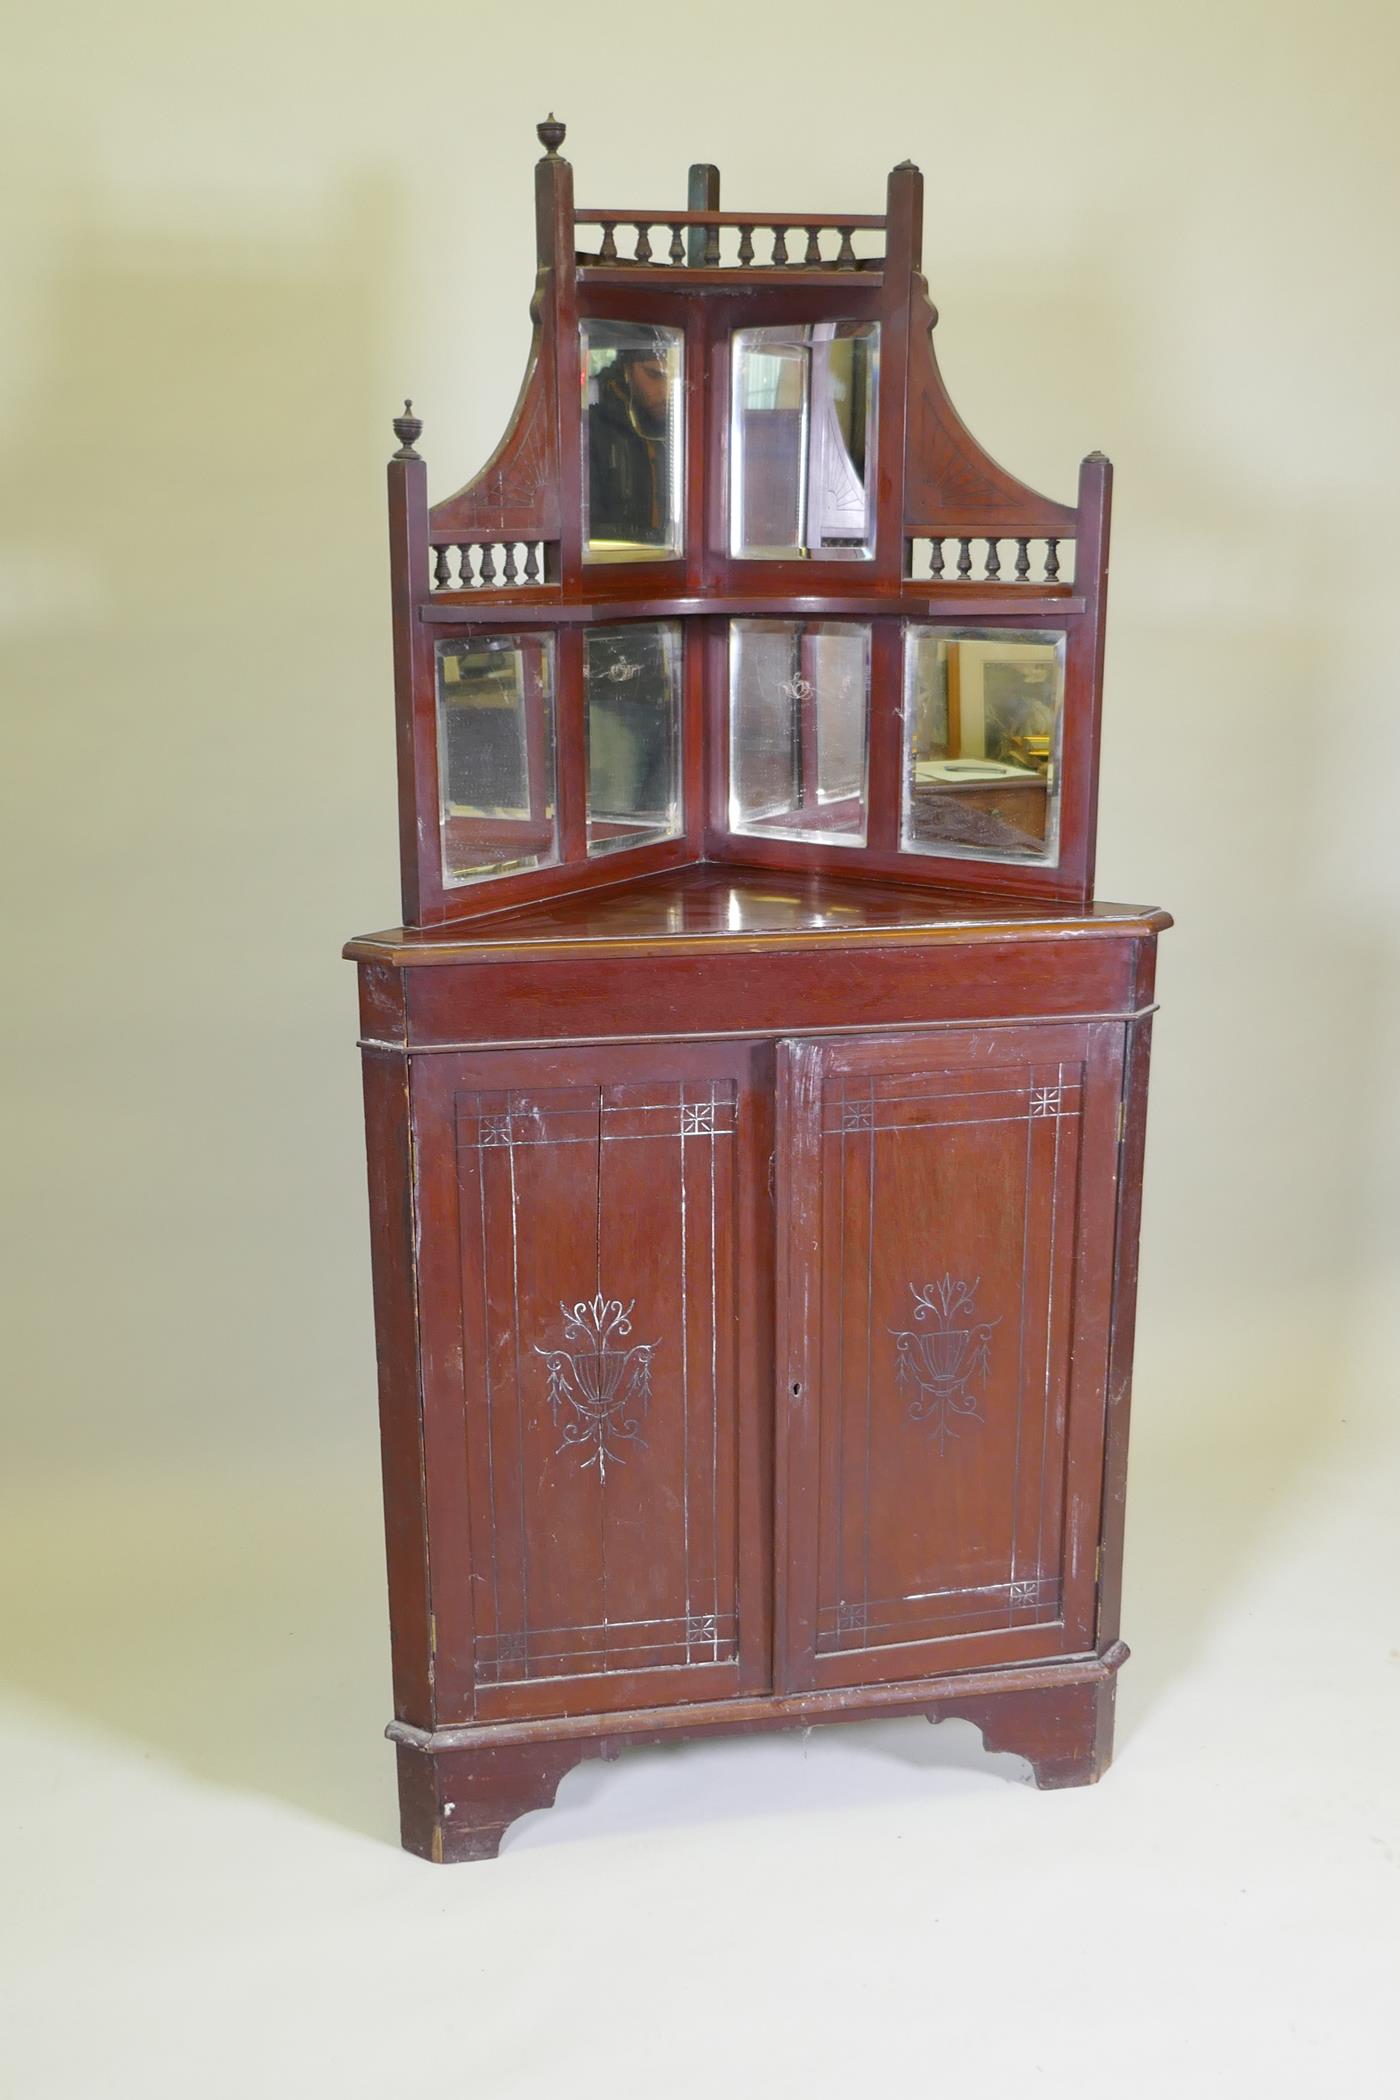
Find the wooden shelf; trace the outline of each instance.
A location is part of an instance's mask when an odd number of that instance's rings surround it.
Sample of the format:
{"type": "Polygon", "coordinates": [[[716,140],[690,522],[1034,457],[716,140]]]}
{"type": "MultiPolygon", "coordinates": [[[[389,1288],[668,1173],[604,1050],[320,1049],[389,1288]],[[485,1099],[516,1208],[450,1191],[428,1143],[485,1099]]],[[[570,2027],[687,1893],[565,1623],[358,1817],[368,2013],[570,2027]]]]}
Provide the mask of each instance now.
{"type": "Polygon", "coordinates": [[[653,619],[707,616],[720,618],[765,617],[1020,619],[1047,620],[1084,613],[1086,601],[1070,587],[1055,592],[1032,586],[1008,586],[994,590],[973,586],[922,587],[911,584],[896,594],[819,592],[810,595],[746,593],[658,595],[654,596],[602,595],[578,601],[544,590],[508,596],[502,593],[434,598],[420,604],[418,618],[427,626],[521,624],[526,616],[557,624],[586,624],[623,619],[653,619]]]}

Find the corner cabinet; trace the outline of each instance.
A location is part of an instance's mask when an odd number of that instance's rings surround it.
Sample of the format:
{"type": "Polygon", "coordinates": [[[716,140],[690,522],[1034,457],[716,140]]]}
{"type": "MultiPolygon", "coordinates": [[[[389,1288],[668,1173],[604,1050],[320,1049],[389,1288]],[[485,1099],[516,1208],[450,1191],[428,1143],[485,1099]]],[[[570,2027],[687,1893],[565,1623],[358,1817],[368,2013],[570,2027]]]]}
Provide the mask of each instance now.
{"type": "Polygon", "coordinates": [[[429,510],[410,410],[390,469],[405,925],[349,943],[359,970],[402,1841],[434,1861],[485,1858],[578,1760],[664,1739],[910,1712],[967,1718],[1051,1786],[1097,1779],[1111,1752],[1139,1197],[1158,911],[1093,901],[1092,860],[1108,512],[1108,463],[1085,462],[1077,507],[1036,496],[977,449],[940,388],[918,262],[918,170],[896,169],[885,216],[798,225],[719,211],[717,171],[696,167],[663,264],[641,216],[576,210],[555,122],[540,127],[536,342],[513,428],[484,475],[429,510]]]}

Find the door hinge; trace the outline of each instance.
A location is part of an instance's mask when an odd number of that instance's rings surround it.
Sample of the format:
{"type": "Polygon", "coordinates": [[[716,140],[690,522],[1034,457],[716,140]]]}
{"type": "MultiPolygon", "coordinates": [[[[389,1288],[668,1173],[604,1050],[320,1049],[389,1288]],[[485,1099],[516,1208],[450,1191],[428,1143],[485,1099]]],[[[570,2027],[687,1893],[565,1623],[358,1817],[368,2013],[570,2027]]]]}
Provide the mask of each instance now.
{"type": "Polygon", "coordinates": [[[1096,1548],[1095,1575],[1095,1585],[1097,1589],[1101,1584],[1103,1561],[1103,1548],[1101,1544],[1096,1548]]]}
{"type": "Polygon", "coordinates": [[[1120,1099],[1117,1116],[1117,1143],[1122,1144],[1125,1134],[1127,1115],[1127,1104],[1125,1099],[1120,1099]]]}
{"type": "Polygon", "coordinates": [[[437,1649],[436,1615],[432,1613],[429,1622],[430,1652],[435,1658],[437,1649]]]}

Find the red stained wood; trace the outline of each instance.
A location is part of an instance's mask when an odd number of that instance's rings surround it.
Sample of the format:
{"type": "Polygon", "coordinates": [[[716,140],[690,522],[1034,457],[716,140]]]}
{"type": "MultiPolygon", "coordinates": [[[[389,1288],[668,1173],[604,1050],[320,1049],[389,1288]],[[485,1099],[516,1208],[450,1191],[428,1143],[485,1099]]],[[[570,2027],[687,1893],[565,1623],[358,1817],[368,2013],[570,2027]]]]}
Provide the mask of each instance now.
{"type": "Polygon", "coordinates": [[[942,380],[933,347],[933,330],[939,318],[922,279],[916,275],[910,302],[908,471],[904,514],[910,535],[981,536],[988,534],[1075,537],[1080,514],[1074,508],[1037,493],[992,460],[959,417],[942,380]]]}
{"type": "Polygon", "coordinates": [[[628,955],[600,955],[585,969],[574,959],[544,959],[424,971],[412,976],[407,991],[410,1042],[421,1050],[473,1042],[610,1039],[663,1034],[689,1038],[702,1015],[704,1032],[779,1035],[801,1030],[837,1031],[976,1020],[1015,1020],[1032,1013],[1093,1014],[1122,1008],[1132,943],[1096,940],[1063,952],[1048,938],[1009,942],[1002,949],[974,942],[938,962],[914,945],[886,946],[866,956],[854,940],[814,951],[652,955],[643,967],[628,955]]]}
{"type": "Polygon", "coordinates": [[[580,257],[578,222],[639,216],[575,212],[569,164],[551,150],[536,170],[537,268],[530,361],[511,428],[484,472],[431,510],[411,439],[389,469],[404,926],[348,944],[359,971],[401,1820],[407,1849],[437,1861],[491,1857],[514,1818],[549,1802],[575,1762],[646,1742],[911,1712],[966,1718],[1049,1787],[1097,1780],[1111,1754],[1148,1049],[1159,911],[1092,902],[1111,469],[1091,455],[1072,507],[1041,496],[995,465],[956,416],[937,371],[921,263],[922,178],[908,163],[892,172],[883,216],[822,221],[719,211],[718,171],[692,170],[693,209],[656,217],[651,262],[580,257]],[[959,629],[1061,629],[1068,636],[1056,867],[915,856],[899,850],[904,629],[913,620],[959,629]],[[740,560],[729,554],[729,343],[736,327],[826,319],[880,322],[873,560],[740,560]],[[728,626],[734,617],[868,620],[872,662],[866,845],[733,836],[728,829],[728,626]],[[502,627],[556,637],[559,863],[466,886],[444,885],[438,811],[434,641],[502,627]],[[580,318],[679,326],[685,338],[685,546],[675,560],[583,564],[580,318]],[[672,618],[683,628],[683,835],[659,845],[587,859],[584,625],[672,618]],[[1075,585],[907,580],[913,537],[1074,538],[1075,585]],[[435,591],[429,548],[477,539],[549,543],[543,586],[435,591]],[[717,266],[719,226],[785,227],[789,265],[717,266]],[[883,261],[811,264],[810,228],[884,226],[883,261]]]}
{"type": "Polygon", "coordinates": [[[414,1137],[419,1166],[425,1413],[430,1427],[429,1480],[444,1487],[432,1528],[452,1566],[460,1612],[438,1616],[438,1713],[487,1719],[705,1696],[767,1682],[767,1506],[763,1425],[770,1353],[751,1288],[769,1260],[767,1162],[771,1144],[771,1087],[759,1083],[771,1060],[759,1046],[496,1052],[437,1059],[414,1074],[414,1137]],[[619,1404],[599,1416],[599,1391],[619,1404]]]}
{"type": "Polygon", "coordinates": [[[788,1593],[778,1657],[785,1690],[1091,1648],[1123,1047],[1122,1024],[1098,1022],[783,1046],[779,1084],[779,1210],[788,1234],[779,1354],[778,1469],[789,1522],[781,1562],[788,1593]]]}
{"type": "Polygon", "coordinates": [[[712,1706],[686,1705],[558,1721],[503,1724],[487,1730],[445,1729],[432,1735],[396,1724],[388,1729],[398,1752],[402,1841],[406,1849],[438,1864],[494,1858],[511,1822],[531,1810],[550,1806],[567,1771],[590,1757],[615,1758],[625,1749],[724,1734],[750,1734],[896,1715],[923,1714],[930,1722],[964,1718],[980,1730],[986,1748],[1025,1757],[1039,1790],[1096,1783],[1110,1762],[1117,1672],[1129,1653],[1120,1642],[1093,1658],[1051,1665],[1032,1665],[805,1695],[738,1698],[712,1706]]]}
{"type": "MultiPolygon", "coordinates": [[[[404,922],[423,927],[466,920],[504,905],[615,882],[616,867],[587,858],[582,831],[568,827],[559,866],[462,886],[444,883],[439,845],[433,655],[424,631],[459,636],[500,624],[565,635],[582,620],[679,616],[693,627],[687,737],[721,759],[728,688],[726,650],[706,645],[734,617],[764,612],[877,619],[872,675],[868,870],[920,886],[1083,903],[1091,897],[1110,469],[1097,454],[1083,464],[1076,505],[1053,502],[1010,476],[978,446],[946,396],[931,345],[935,315],[921,274],[922,176],[908,163],[890,174],[885,214],[835,223],[884,225],[888,245],[882,269],[578,268],[570,165],[552,153],[536,169],[537,273],[528,368],[510,428],[482,474],[429,509],[422,462],[397,460],[390,469],[404,922]],[[913,617],[1007,628],[1049,626],[1068,634],[1058,861],[1053,867],[923,856],[898,851],[903,624],[913,617]],[[878,320],[881,372],[874,485],[875,549],[870,561],[736,559],[729,552],[729,343],[734,329],[796,320],[878,320]],[[674,559],[585,565],[581,537],[580,320],[587,317],[678,326],[685,336],[685,551],[674,559]],[[1077,580],[1072,592],[1010,581],[916,586],[905,579],[907,542],[917,535],[1075,538],[1077,580]],[[549,587],[433,591],[428,576],[429,547],[476,538],[548,543],[549,587]]],[[[639,850],[637,874],[705,859],[791,871],[839,871],[850,849],[820,843],[730,838],[723,799],[710,794],[705,828],[689,796],[684,839],[639,850]]],[[[581,656],[561,646],[558,721],[560,796],[566,811],[581,799],[584,768],[581,656]]],[[[679,213],[663,223],[701,230],[719,222],[767,224],[761,217],[679,213]]]]}
{"type": "Polygon", "coordinates": [[[826,941],[817,922],[863,886],[824,885],[802,924],[792,895],[749,910],[784,922],[748,933],[656,932],[661,897],[620,890],[612,901],[624,952],[580,931],[584,903],[477,927],[474,961],[440,935],[365,942],[366,1012],[404,1030],[365,1048],[374,1101],[406,1101],[370,1138],[395,1156],[371,1181],[386,1327],[382,1351],[397,1674],[422,1687],[420,1740],[401,1751],[406,1843],[432,1857],[485,1857],[513,1816],[541,1803],[588,1744],[576,1724],[620,1714],[617,1743],[650,1739],[634,1716],[705,1709],[697,1728],[850,1716],[900,1686],[994,1682],[996,1698],[944,1694],[922,1705],[976,1719],[996,1744],[1031,1755],[1047,1785],[1097,1777],[1111,1742],[1111,1689],[1055,1677],[1115,1638],[1144,1063],[1140,1012],[1161,915],[909,918],[910,900],[866,885],[869,921],[826,941]],[[550,1355],[600,1341],[565,1332],[567,1310],[593,1299],[628,1310],[626,1345],[652,1351],[648,1405],[601,1475],[550,1405],[550,1355]],[[991,1362],[945,1439],[899,1380],[899,1342],[944,1282],[974,1285],[975,1314],[991,1326],[991,1362]],[[766,1001],[786,1017],[766,1032],[722,1033],[766,1001]],[[915,1003],[899,1033],[880,1032],[881,998],[915,1003]],[[453,1834],[444,1802],[484,1802],[453,1834]],[[540,1729],[516,1756],[500,1727],[540,1729]],[[1057,1002],[1080,1000],[1098,1017],[1057,1019],[1057,1002]],[[762,947],[707,953],[707,941],[748,938],[762,947]],[[432,1658],[423,1655],[423,1611],[431,1593],[432,1658]],[[733,1133],[710,1136],[711,1108],[733,1133]]]}
{"type": "Polygon", "coordinates": [[[431,1728],[437,1717],[433,1683],[431,1582],[424,1489],[424,1427],[417,1304],[418,1271],[415,1250],[416,1209],[409,1135],[409,1074],[402,1060],[367,1056],[364,1061],[364,1089],[387,1560],[395,1717],[431,1728]]]}

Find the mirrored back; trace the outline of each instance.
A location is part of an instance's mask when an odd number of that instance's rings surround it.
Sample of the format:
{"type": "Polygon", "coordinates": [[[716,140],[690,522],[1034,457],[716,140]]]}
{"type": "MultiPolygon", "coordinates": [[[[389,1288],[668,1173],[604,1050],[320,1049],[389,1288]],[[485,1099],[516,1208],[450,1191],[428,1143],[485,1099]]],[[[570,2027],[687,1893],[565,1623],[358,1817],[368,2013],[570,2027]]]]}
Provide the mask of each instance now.
{"type": "Polygon", "coordinates": [[[729,827],[734,834],[855,847],[865,844],[871,629],[867,623],[753,619],[730,622],[729,827]]]}
{"type": "Polygon", "coordinates": [[[555,733],[555,643],[551,634],[498,634],[436,644],[437,714],[443,883],[452,887],[550,865],[558,859],[555,733]]]}
{"type": "Polygon", "coordinates": [[[732,337],[730,551],[736,557],[752,559],[867,559],[874,551],[874,462],[879,370],[879,324],[839,320],[739,329],[732,337]]]}
{"type": "Polygon", "coordinates": [[[916,624],[905,631],[902,845],[903,851],[979,860],[1032,862],[1051,867],[1058,861],[1063,689],[1066,640],[1064,632],[971,630],[954,633],[916,624]]]}
{"type": "Polygon", "coordinates": [[[589,319],[580,324],[582,412],[583,557],[586,562],[633,561],[678,556],[683,544],[683,403],[684,343],[681,329],[654,323],[589,319]]]}
{"type": "Polygon", "coordinates": [[[638,622],[587,630],[584,640],[585,726],[587,758],[587,852],[590,857],[677,837],[682,829],[681,756],[681,695],[682,633],[678,622],[638,622]]]}

